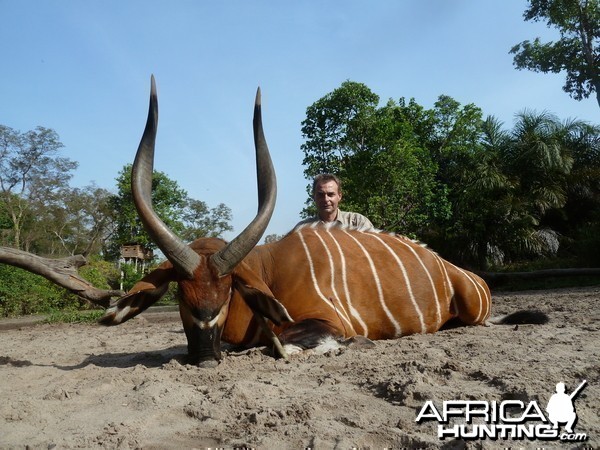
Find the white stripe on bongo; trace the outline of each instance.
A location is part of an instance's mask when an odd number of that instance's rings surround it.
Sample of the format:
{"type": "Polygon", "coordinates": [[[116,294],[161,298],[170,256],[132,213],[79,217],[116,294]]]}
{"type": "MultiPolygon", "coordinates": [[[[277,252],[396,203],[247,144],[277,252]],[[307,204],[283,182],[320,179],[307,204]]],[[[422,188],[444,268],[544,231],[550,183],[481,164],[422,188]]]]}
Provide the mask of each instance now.
{"type": "MultiPolygon", "coordinates": [[[[481,323],[482,319],[483,311],[483,301],[482,297],[481,292],[483,288],[473,277],[462,269],[456,266],[454,266],[457,270],[463,274],[475,287],[479,300],[479,313],[476,320],[476,323],[481,323]]],[[[486,314],[488,312],[486,306],[486,314]]],[[[484,317],[485,319],[485,314],[484,317]]]]}
{"type": "Polygon", "coordinates": [[[118,312],[113,319],[114,324],[115,323],[121,323],[130,311],[132,306],[128,305],[121,309],[120,310],[117,306],[113,307],[114,309],[115,307],[114,312],[118,312]]]}
{"type": "MultiPolygon", "coordinates": [[[[390,246],[382,239],[378,235],[374,234],[367,234],[370,236],[378,240],[385,247],[395,260],[403,275],[408,293],[412,304],[419,319],[420,324],[421,328],[421,333],[426,333],[426,327],[422,312],[417,302],[413,292],[406,268],[398,256],[390,246]]],[[[425,272],[429,275],[428,271],[425,272]]],[[[399,243],[401,241],[398,239],[399,243]]]]}
{"type": "Polygon", "coordinates": [[[478,287],[482,292],[483,300],[486,304],[485,312],[483,313],[483,317],[479,316],[478,318],[479,322],[483,322],[485,320],[490,316],[491,312],[491,298],[488,294],[488,292],[485,285],[480,282],[480,280],[471,273],[470,276],[478,287]]]}
{"type": "Polygon", "coordinates": [[[458,316],[458,311],[456,303],[454,300],[454,293],[455,295],[454,287],[451,282],[444,262],[440,256],[436,252],[432,252],[434,256],[442,274],[444,282],[444,290],[446,297],[448,311],[452,305],[453,309],[453,314],[458,316]]]}
{"type": "MultiPolygon", "coordinates": [[[[329,262],[330,269],[331,283],[331,290],[335,299],[338,300],[337,302],[340,307],[342,313],[343,311],[344,319],[349,323],[351,322],[348,315],[344,308],[343,304],[340,301],[340,297],[335,286],[335,282],[336,272],[335,264],[331,253],[326,243],[318,232],[315,228],[314,233],[317,237],[323,246],[327,254],[329,262]]],[[[326,231],[328,231],[329,227],[326,227],[326,231]]],[[[331,298],[330,301],[334,301],[331,298]]]]}
{"type": "Polygon", "coordinates": [[[388,318],[393,325],[396,332],[395,336],[397,337],[401,336],[401,328],[399,323],[394,317],[387,306],[385,302],[381,285],[377,271],[373,261],[370,255],[363,245],[353,236],[344,229],[341,229],[343,232],[356,242],[356,243],[361,249],[365,255],[369,263],[377,290],[378,294],[378,298],[381,305],[388,318]]]}
{"type": "MultiPolygon", "coordinates": [[[[397,238],[399,242],[411,251],[427,275],[435,299],[436,317],[437,321],[436,326],[438,329],[442,324],[442,314],[441,301],[430,271],[425,264],[413,246],[399,238],[397,238]]],[[[448,274],[442,264],[441,270],[444,277],[444,289],[447,293],[447,287],[450,286],[450,279],[448,278],[448,274]]],[[[419,246],[432,255],[439,265],[438,256],[432,251],[425,247],[419,246]]]]}
{"type": "Polygon", "coordinates": [[[347,278],[347,273],[345,256],[340,245],[331,232],[329,227],[327,228],[327,232],[335,244],[339,254],[341,262],[342,281],[345,295],[349,310],[351,314],[359,323],[363,330],[362,335],[364,336],[368,336],[368,328],[366,324],[363,320],[359,313],[352,304],[351,297],[348,285],[347,278]]]}
{"type": "MultiPolygon", "coordinates": [[[[322,292],[318,284],[317,278],[315,272],[314,264],[311,256],[310,251],[305,241],[301,230],[297,232],[304,249],[308,260],[311,277],[313,284],[314,288],[318,295],[325,304],[332,309],[337,312],[336,308],[322,292]]],[[[352,327],[351,323],[343,316],[339,316],[342,318],[352,327]]]]}

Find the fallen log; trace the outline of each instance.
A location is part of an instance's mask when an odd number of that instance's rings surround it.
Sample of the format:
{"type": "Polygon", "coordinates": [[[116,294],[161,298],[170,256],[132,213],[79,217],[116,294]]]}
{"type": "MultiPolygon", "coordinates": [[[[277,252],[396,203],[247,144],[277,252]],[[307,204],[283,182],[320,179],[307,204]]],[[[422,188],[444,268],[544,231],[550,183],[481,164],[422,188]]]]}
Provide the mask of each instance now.
{"type": "Polygon", "coordinates": [[[78,269],[87,264],[86,258],[81,255],[76,255],[59,259],[44,258],[24,251],[8,247],[0,247],[0,263],[11,265],[28,271],[41,276],[79,296],[97,305],[104,307],[109,307],[113,297],[119,297],[124,295],[124,292],[119,290],[105,290],[97,288],[79,275],[78,269]]]}

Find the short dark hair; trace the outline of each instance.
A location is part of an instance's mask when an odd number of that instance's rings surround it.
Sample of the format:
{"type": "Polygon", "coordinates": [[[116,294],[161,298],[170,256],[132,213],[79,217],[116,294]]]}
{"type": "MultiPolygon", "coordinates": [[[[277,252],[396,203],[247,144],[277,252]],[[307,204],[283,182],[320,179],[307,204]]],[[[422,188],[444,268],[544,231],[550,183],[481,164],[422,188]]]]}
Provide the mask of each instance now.
{"type": "Polygon", "coordinates": [[[338,187],[338,192],[341,193],[342,191],[342,183],[340,179],[335,175],[328,173],[324,173],[316,176],[313,181],[312,190],[312,194],[314,195],[318,184],[325,183],[332,181],[336,183],[338,187]]]}

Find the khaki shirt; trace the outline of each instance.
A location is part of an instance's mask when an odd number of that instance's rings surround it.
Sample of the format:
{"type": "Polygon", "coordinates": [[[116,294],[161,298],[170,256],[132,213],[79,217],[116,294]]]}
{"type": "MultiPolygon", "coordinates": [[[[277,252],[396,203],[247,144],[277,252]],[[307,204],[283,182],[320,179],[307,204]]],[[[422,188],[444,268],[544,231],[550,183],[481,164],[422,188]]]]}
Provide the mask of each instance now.
{"type": "MultiPolygon", "coordinates": [[[[335,221],[343,225],[351,228],[355,228],[361,231],[374,231],[375,228],[369,219],[362,215],[358,213],[352,212],[346,212],[338,209],[338,214],[335,221]]],[[[296,226],[318,222],[326,223],[319,219],[319,217],[312,217],[299,222],[296,226]]]]}

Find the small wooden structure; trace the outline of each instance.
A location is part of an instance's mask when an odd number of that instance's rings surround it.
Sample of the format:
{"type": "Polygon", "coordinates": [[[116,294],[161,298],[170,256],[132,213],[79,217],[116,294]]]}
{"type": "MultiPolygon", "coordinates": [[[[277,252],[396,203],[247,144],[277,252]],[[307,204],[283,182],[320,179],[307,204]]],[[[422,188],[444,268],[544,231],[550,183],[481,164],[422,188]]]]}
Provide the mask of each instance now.
{"type": "MultiPolygon", "coordinates": [[[[144,247],[143,245],[133,243],[131,244],[126,244],[121,246],[120,251],[120,257],[119,266],[124,263],[132,265],[136,273],[137,273],[141,270],[142,275],[146,269],[146,262],[152,260],[154,256],[153,251],[144,247]]],[[[124,274],[121,269],[121,290],[123,290],[123,284],[124,274]]]]}
{"type": "Polygon", "coordinates": [[[129,259],[141,260],[144,261],[152,259],[154,255],[152,251],[147,249],[143,246],[139,244],[128,244],[121,246],[120,252],[121,258],[126,261],[129,259]]]}

